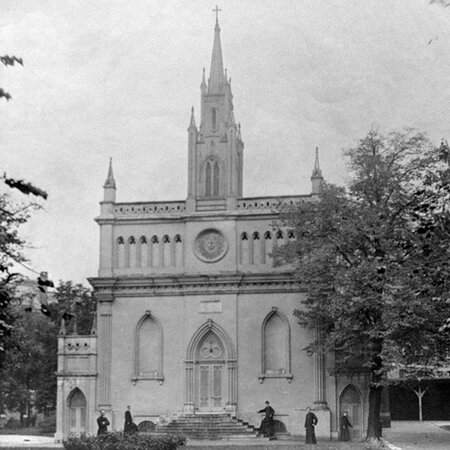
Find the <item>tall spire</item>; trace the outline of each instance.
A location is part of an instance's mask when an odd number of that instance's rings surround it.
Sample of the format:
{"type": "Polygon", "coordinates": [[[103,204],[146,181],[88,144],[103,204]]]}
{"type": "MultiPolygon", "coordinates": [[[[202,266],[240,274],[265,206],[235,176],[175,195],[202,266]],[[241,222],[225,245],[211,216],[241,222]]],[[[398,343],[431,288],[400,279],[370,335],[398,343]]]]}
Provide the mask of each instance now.
{"type": "Polygon", "coordinates": [[[208,88],[208,93],[222,93],[222,87],[225,80],[224,75],[221,44],[220,37],[220,29],[218,19],[218,12],[221,10],[217,7],[212,11],[216,13],[216,22],[214,32],[214,39],[212,55],[210,73],[208,88]]]}

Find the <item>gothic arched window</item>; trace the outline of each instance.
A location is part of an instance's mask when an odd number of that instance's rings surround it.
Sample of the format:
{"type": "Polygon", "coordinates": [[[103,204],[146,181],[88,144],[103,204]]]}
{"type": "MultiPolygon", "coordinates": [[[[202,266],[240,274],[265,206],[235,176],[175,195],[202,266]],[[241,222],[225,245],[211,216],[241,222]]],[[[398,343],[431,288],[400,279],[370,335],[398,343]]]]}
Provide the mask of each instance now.
{"type": "Polygon", "coordinates": [[[262,240],[261,245],[262,246],[261,251],[261,255],[262,261],[261,259],[262,264],[264,264],[269,260],[271,251],[272,250],[272,246],[271,241],[272,243],[272,236],[270,231],[266,231],[264,234],[264,240],[262,240]]]}
{"type": "Polygon", "coordinates": [[[175,254],[175,266],[179,267],[183,265],[183,244],[181,236],[178,234],[174,236],[175,254]]]}
{"type": "Polygon", "coordinates": [[[211,197],[211,193],[212,187],[211,189],[212,179],[212,170],[211,163],[208,161],[206,164],[206,169],[205,167],[206,172],[205,176],[206,184],[205,188],[206,188],[205,192],[205,196],[209,197],[210,195],[211,197]]]}
{"type": "Polygon", "coordinates": [[[139,240],[139,267],[147,267],[148,265],[148,247],[147,240],[146,236],[141,236],[139,240]]]}
{"type": "Polygon", "coordinates": [[[173,265],[172,264],[171,251],[171,247],[170,238],[168,235],[164,235],[162,240],[163,244],[163,249],[162,253],[163,261],[162,265],[165,267],[173,265]]]}
{"type": "Polygon", "coordinates": [[[79,388],[75,388],[71,393],[68,400],[69,418],[69,432],[76,435],[80,435],[86,432],[86,410],[87,404],[85,396],[79,388]]]}
{"type": "Polygon", "coordinates": [[[267,377],[272,378],[288,378],[289,382],[292,378],[290,356],[290,328],[288,320],[284,314],[279,311],[277,307],[273,307],[271,312],[267,315],[262,325],[262,329],[261,338],[262,342],[261,351],[261,372],[260,379],[262,380],[267,377]]]}
{"type": "Polygon", "coordinates": [[[124,239],[121,235],[117,240],[117,250],[116,267],[119,268],[124,268],[125,266],[125,243],[124,239]]]}
{"type": "Polygon", "coordinates": [[[214,163],[213,183],[213,196],[219,196],[219,179],[220,181],[219,174],[220,176],[219,166],[217,162],[214,163]]]}
{"type": "Polygon", "coordinates": [[[152,268],[153,267],[157,267],[159,266],[160,258],[160,250],[158,237],[155,234],[151,239],[151,259],[150,259],[152,268]]]}
{"type": "Polygon", "coordinates": [[[243,232],[240,237],[239,258],[240,264],[244,265],[249,264],[250,256],[250,249],[248,235],[246,232],[243,232]]]}
{"type": "Polygon", "coordinates": [[[262,251],[261,244],[260,235],[258,232],[254,232],[252,236],[253,240],[252,245],[252,261],[250,261],[254,264],[261,264],[261,249],[262,251]]]}
{"type": "Polygon", "coordinates": [[[216,108],[212,108],[211,111],[211,124],[212,130],[216,130],[217,128],[217,112],[216,108]]]}
{"type": "Polygon", "coordinates": [[[140,320],[137,325],[135,335],[135,373],[133,379],[135,381],[142,379],[154,379],[163,381],[163,331],[161,325],[158,320],[154,317],[150,311],[146,311],[144,316],[140,320]]]}
{"type": "Polygon", "coordinates": [[[131,236],[128,240],[128,242],[126,266],[132,268],[136,267],[136,242],[134,236],[131,236]]]}

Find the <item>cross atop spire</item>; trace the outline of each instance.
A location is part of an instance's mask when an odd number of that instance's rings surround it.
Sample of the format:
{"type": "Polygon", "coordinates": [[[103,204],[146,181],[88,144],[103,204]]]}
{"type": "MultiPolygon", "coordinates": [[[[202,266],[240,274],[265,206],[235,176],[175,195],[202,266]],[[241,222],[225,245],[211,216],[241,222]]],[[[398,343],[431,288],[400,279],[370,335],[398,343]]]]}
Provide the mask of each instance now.
{"type": "Polygon", "coordinates": [[[219,9],[217,5],[216,5],[215,9],[211,10],[216,13],[216,26],[218,26],[218,12],[223,10],[219,9]]]}
{"type": "Polygon", "coordinates": [[[216,23],[214,31],[214,39],[212,57],[211,62],[210,75],[208,83],[208,93],[213,94],[223,93],[223,86],[225,81],[222,57],[222,52],[220,38],[220,28],[218,22],[218,12],[221,10],[217,7],[212,11],[216,13],[216,23]]]}

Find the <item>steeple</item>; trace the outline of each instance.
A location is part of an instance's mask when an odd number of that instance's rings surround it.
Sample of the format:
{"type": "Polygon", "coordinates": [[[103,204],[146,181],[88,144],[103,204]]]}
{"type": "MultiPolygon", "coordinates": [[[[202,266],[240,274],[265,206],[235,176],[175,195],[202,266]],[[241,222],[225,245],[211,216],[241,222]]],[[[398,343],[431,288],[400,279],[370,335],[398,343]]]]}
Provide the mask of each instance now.
{"type": "Polygon", "coordinates": [[[320,194],[322,190],[323,177],[322,174],[319,164],[319,158],[318,147],[316,147],[315,156],[315,160],[314,167],[311,178],[312,184],[312,194],[320,194]]]}
{"type": "Polygon", "coordinates": [[[113,174],[112,162],[112,158],[110,158],[108,171],[107,178],[103,187],[104,189],[104,202],[113,202],[113,204],[116,200],[116,185],[115,180],[113,174]]]}
{"type": "Polygon", "coordinates": [[[216,22],[214,32],[214,39],[211,63],[210,73],[208,85],[208,94],[216,94],[223,93],[223,86],[226,80],[225,80],[223,64],[222,53],[220,37],[220,29],[218,19],[218,11],[220,11],[217,6],[213,11],[217,12],[216,13],[216,22]]]}
{"type": "Polygon", "coordinates": [[[197,130],[192,110],[188,136],[188,193],[186,207],[188,211],[218,209],[236,209],[237,199],[242,197],[243,153],[244,145],[240,137],[234,113],[233,98],[227,72],[224,70],[220,37],[220,29],[218,19],[218,6],[213,10],[216,15],[210,74],[207,85],[204,71],[200,87],[201,93],[200,124],[197,130]]]}

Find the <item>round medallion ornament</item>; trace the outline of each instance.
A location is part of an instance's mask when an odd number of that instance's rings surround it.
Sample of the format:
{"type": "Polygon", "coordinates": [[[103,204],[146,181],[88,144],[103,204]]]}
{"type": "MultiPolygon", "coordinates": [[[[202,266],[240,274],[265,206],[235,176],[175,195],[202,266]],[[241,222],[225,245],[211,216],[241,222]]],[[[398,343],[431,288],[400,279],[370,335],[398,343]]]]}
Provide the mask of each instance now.
{"type": "Polygon", "coordinates": [[[226,238],[218,229],[207,229],[200,232],[194,242],[194,254],[202,261],[210,263],[215,262],[224,257],[228,249],[228,243],[226,238]]]}

